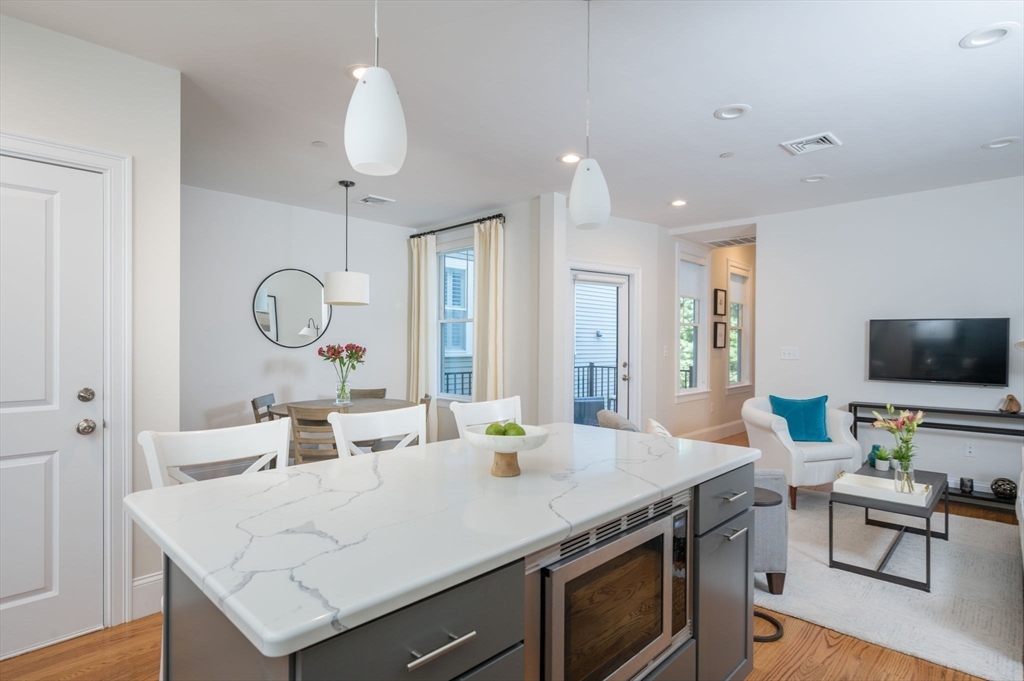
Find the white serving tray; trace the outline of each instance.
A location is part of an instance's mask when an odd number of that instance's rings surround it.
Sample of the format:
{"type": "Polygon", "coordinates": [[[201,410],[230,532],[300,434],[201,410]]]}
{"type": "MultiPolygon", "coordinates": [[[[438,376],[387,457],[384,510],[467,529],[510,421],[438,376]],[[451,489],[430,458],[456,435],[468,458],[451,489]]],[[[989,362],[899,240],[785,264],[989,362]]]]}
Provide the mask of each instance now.
{"type": "Polygon", "coordinates": [[[839,478],[832,484],[834,492],[871,498],[879,500],[922,507],[926,506],[931,485],[915,482],[913,493],[904,493],[896,491],[893,477],[882,478],[846,473],[841,473],[839,478]]]}

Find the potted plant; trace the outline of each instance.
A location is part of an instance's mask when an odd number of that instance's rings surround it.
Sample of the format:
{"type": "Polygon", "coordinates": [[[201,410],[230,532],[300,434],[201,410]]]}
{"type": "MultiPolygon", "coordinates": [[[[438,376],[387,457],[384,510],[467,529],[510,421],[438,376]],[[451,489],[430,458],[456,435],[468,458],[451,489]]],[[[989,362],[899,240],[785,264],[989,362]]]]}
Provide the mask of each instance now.
{"type": "Polygon", "coordinates": [[[348,382],[350,374],[360,364],[364,363],[366,348],[350,343],[343,346],[330,344],[318,349],[317,353],[323,360],[333,364],[338,377],[335,404],[340,405],[351,404],[350,390],[348,382]]]}
{"type": "Polygon", "coordinates": [[[883,447],[879,447],[874,454],[875,463],[874,466],[877,471],[889,471],[890,466],[891,455],[887,449],[883,447]]]}
{"type": "Polygon", "coordinates": [[[872,412],[876,418],[873,427],[884,429],[893,434],[897,445],[891,450],[891,458],[893,463],[895,491],[906,493],[914,493],[913,459],[916,455],[916,447],[912,441],[917,429],[924,420],[924,412],[919,410],[915,413],[902,409],[898,415],[891,404],[887,404],[887,415],[883,416],[876,412],[872,412]]]}

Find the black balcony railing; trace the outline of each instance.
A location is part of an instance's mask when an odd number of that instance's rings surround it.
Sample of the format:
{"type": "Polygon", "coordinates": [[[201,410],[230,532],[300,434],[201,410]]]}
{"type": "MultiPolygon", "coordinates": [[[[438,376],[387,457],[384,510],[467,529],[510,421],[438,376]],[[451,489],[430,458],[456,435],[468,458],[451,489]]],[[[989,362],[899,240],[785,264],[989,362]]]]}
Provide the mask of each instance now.
{"type": "Polygon", "coordinates": [[[613,411],[617,411],[617,371],[615,366],[600,366],[593,363],[582,365],[575,365],[574,370],[574,397],[577,401],[598,402],[594,398],[603,398],[602,408],[613,411]]]}
{"type": "Polygon", "coordinates": [[[471,395],[472,389],[472,371],[467,371],[463,372],[445,372],[442,377],[442,393],[449,395],[463,395],[467,396],[471,395]]]}
{"type": "Polygon", "coordinates": [[[694,366],[682,367],[680,370],[680,388],[684,389],[696,387],[696,375],[694,366]]]}

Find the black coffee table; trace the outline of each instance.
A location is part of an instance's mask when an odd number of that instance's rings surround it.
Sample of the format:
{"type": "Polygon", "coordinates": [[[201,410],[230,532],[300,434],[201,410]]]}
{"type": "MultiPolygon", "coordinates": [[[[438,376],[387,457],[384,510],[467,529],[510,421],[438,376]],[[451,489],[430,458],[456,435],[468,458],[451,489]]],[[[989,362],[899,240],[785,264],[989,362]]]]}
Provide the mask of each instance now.
{"type": "MultiPolygon", "coordinates": [[[[829,567],[838,569],[929,592],[931,580],[931,538],[948,540],[949,526],[949,494],[946,474],[915,470],[915,485],[930,485],[925,506],[919,506],[843,493],[831,492],[829,504],[829,567]],[[835,503],[863,507],[865,511],[865,524],[898,531],[876,568],[872,569],[833,560],[833,507],[835,503]],[[884,573],[886,567],[900,541],[907,533],[925,536],[926,575],[924,582],[884,573]],[[925,528],[912,527],[870,518],[869,513],[872,509],[925,519],[925,528]],[[945,502],[945,525],[943,533],[933,532],[931,528],[931,518],[941,497],[945,502]]],[[[865,465],[855,474],[886,479],[892,482],[895,474],[891,471],[881,472],[865,465]]]]}

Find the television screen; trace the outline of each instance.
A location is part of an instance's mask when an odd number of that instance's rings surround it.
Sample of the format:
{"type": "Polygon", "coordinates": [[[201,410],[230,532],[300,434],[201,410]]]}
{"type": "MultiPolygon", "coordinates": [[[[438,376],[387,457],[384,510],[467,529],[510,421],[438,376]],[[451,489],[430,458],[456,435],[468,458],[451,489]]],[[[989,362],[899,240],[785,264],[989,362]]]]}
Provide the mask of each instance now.
{"type": "Polygon", "coordinates": [[[1008,385],[1009,318],[871,320],[869,334],[869,380],[903,381],[1002,386],[1008,385]]]}

